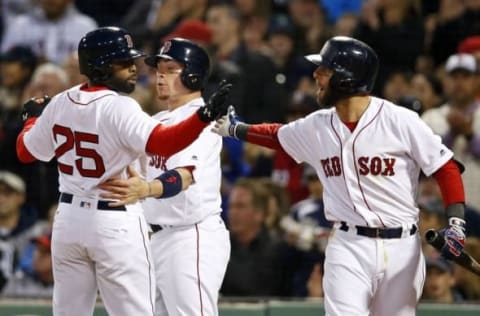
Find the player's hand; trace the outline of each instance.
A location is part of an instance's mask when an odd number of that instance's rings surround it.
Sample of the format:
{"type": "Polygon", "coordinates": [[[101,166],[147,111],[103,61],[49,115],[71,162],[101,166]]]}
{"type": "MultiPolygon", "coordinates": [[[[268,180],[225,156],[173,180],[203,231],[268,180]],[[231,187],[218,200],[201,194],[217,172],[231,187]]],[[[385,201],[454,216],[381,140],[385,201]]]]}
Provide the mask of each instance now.
{"type": "Polygon", "coordinates": [[[459,256],[464,248],[465,242],[465,220],[455,217],[449,217],[449,226],[440,232],[444,237],[446,242],[441,252],[443,256],[449,259],[455,256],[459,256]]]}
{"type": "Polygon", "coordinates": [[[42,97],[34,97],[30,99],[23,104],[22,115],[22,120],[25,122],[27,119],[35,117],[39,117],[43,111],[43,110],[50,101],[52,99],[48,96],[46,95],[42,97]]]}
{"type": "Polygon", "coordinates": [[[209,122],[213,121],[217,119],[221,116],[226,114],[227,108],[226,100],[233,85],[229,83],[225,80],[221,80],[218,90],[212,95],[204,106],[200,107],[197,112],[200,118],[204,122],[209,122]]]}
{"type": "Polygon", "coordinates": [[[235,130],[238,124],[243,124],[238,119],[236,115],[234,107],[230,105],[227,110],[227,114],[218,119],[212,129],[213,132],[223,137],[236,137],[235,130]]]}
{"type": "Polygon", "coordinates": [[[129,166],[128,167],[127,171],[129,175],[129,179],[114,179],[108,180],[98,185],[98,188],[109,192],[100,194],[100,197],[119,201],[111,202],[110,201],[109,206],[113,207],[136,203],[140,200],[148,196],[150,188],[148,183],[142,179],[133,167],[129,166]]]}

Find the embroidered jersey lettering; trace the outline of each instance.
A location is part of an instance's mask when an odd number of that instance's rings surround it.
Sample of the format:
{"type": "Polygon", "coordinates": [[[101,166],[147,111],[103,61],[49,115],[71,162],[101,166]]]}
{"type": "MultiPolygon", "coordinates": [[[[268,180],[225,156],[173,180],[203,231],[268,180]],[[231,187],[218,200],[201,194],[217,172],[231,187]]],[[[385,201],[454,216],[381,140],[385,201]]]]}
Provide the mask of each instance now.
{"type": "Polygon", "coordinates": [[[167,169],[166,165],[167,157],[158,155],[152,155],[150,157],[149,155],[149,160],[148,164],[149,166],[150,167],[162,170],[162,171],[166,171],[167,169]]]}
{"type": "MultiPolygon", "coordinates": [[[[194,224],[211,215],[221,212],[220,187],[221,178],[220,159],[220,153],[222,145],[222,138],[214,133],[207,126],[192,144],[183,150],[169,157],[149,156],[146,172],[146,177],[149,181],[161,175],[164,171],[181,167],[194,166],[193,175],[194,181],[188,188],[177,195],[167,199],[146,199],[143,203],[146,218],[149,223],[174,226],[194,224]]],[[[157,114],[153,117],[167,126],[182,121],[204,104],[203,99],[198,98],[172,111],[164,111],[157,114]]]]}
{"type": "Polygon", "coordinates": [[[453,157],[452,152],[441,143],[441,139],[412,111],[375,97],[371,97],[370,103],[353,132],[349,130],[336,114],[335,108],[319,110],[304,118],[281,127],[278,133],[279,140],[283,148],[298,162],[307,162],[315,168],[324,186],[324,200],[327,219],[334,221],[347,221],[351,224],[376,227],[397,227],[406,222],[417,222],[418,218],[415,197],[420,170],[429,176],[453,157]]]}
{"type": "MultiPolygon", "coordinates": [[[[360,175],[369,175],[367,174],[386,176],[391,176],[395,174],[394,168],[395,162],[395,158],[365,157],[360,157],[358,160],[359,171],[360,175]]],[[[327,158],[325,159],[321,159],[321,164],[326,177],[336,176],[340,176],[342,173],[340,159],[337,155],[334,157],[327,158]]]]}
{"type": "Polygon", "coordinates": [[[121,96],[112,90],[83,91],[77,86],[59,94],[53,98],[38,119],[30,132],[25,135],[24,140],[27,147],[33,155],[43,161],[48,161],[55,156],[58,160],[59,172],[59,192],[66,192],[79,196],[97,198],[100,192],[96,186],[107,179],[122,177],[126,179],[125,166],[130,164],[144,152],[148,138],[154,128],[159,122],[148,116],[134,99],[127,96],[121,96]],[[69,117],[69,121],[65,121],[65,117],[69,117]]]}

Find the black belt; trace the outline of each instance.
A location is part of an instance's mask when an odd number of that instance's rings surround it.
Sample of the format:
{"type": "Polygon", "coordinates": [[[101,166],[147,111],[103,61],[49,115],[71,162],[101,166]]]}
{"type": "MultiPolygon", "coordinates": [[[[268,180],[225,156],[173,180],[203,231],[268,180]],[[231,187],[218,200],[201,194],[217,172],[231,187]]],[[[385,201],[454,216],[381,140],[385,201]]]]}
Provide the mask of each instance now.
{"type": "MultiPolygon", "coordinates": [[[[98,200],[96,209],[100,210],[115,211],[126,211],[126,210],[125,206],[116,206],[115,207],[107,205],[113,201],[99,200],[98,200]]],[[[73,195],[68,193],[62,193],[61,192],[59,201],[65,203],[69,204],[72,204],[73,199],[73,195]]]]}
{"type": "MultiPolygon", "coordinates": [[[[390,239],[399,238],[402,236],[403,231],[403,227],[391,228],[376,228],[360,226],[356,226],[357,234],[363,236],[374,238],[390,239]]],[[[339,229],[347,232],[349,229],[348,225],[344,222],[341,222],[341,225],[339,229]]],[[[409,235],[412,235],[416,233],[417,229],[417,225],[412,225],[412,227],[410,230],[409,235]]]]}
{"type": "Polygon", "coordinates": [[[150,227],[153,232],[154,233],[155,233],[162,230],[164,228],[160,225],[154,224],[150,224],[150,227]]]}

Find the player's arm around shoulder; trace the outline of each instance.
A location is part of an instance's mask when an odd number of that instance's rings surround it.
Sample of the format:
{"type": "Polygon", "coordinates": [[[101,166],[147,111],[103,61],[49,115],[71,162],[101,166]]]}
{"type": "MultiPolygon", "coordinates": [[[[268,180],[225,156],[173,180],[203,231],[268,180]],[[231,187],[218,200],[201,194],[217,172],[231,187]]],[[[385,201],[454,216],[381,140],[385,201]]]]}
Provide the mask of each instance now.
{"type": "Polygon", "coordinates": [[[103,198],[111,199],[118,201],[109,203],[112,207],[136,203],[141,200],[152,197],[155,198],[167,198],[176,195],[190,186],[193,181],[192,168],[186,167],[182,167],[168,170],[156,178],[151,181],[144,180],[132,166],[127,167],[128,179],[110,179],[98,185],[98,188],[106,192],[99,194],[103,198]]]}

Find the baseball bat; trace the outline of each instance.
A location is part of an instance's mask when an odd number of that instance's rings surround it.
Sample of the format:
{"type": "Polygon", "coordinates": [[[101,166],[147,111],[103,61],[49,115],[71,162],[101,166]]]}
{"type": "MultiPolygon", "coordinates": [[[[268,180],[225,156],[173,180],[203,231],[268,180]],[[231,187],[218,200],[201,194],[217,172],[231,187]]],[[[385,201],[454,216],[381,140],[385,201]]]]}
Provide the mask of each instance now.
{"type": "MultiPolygon", "coordinates": [[[[461,254],[457,257],[453,257],[451,260],[471,272],[479,276],[480,276],[480,264],[469,254],[462,250],[461,254]]],[[[435,230],[429,229],[425,234],[426,241],[436,249],[441,252],[441,251],[445,244],[445,240],[443,236],[435,230]]]]}

